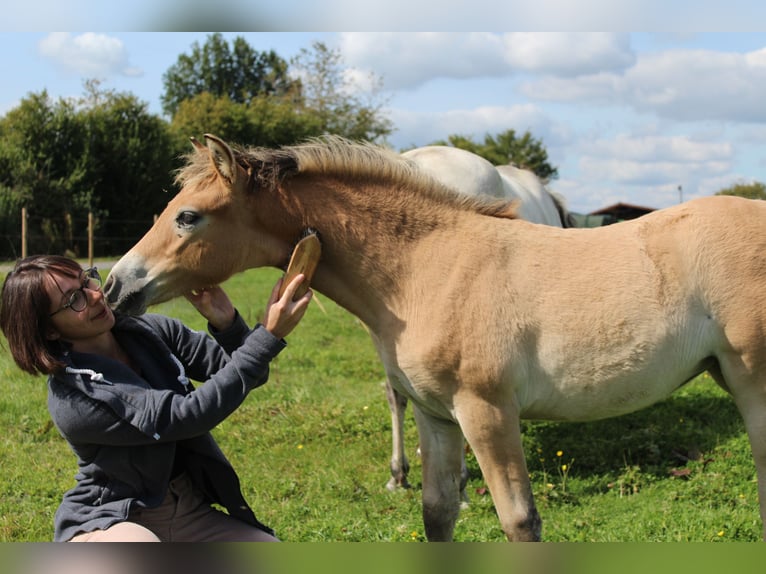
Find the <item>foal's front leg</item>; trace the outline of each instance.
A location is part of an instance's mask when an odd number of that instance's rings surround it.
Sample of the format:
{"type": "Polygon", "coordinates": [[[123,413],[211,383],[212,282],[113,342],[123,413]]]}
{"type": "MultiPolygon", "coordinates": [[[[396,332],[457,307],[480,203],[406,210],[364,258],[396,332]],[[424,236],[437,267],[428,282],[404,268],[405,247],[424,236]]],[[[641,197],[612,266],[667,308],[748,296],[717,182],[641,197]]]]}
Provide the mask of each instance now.
{"type": "Polygon", "coordinates": [[[455,524],[460,510],[461,468],[463,457],[463,437],[458,425],[452,422],[436,418],[421,411],[419,406],[412,404],[419,433],[422,464],[422,485],[423,517],[426,536],[429,541],[451,541],[455,524]]]}
{"type": "Polygon", "coordinates": [[[509,541],[539,541],[541,534],[541,520],[535,506],[521,439],[520,422],[517,409],[512,401],[497,400],[497,404],[491,404],[482,398],[463,396],[457,408],[457,416],[466,438],[471,446],[489,489],[504,532],[509,541]]]}
{"type": "Polygon", "coordinates": [[[761,378],[754,377],[748,378],[746,374],[738,377],[731,376],[729,380],[734,382],[730,384],[735,402],[743,418],[748,435],[755,464],[757,480],[762,531],[762,538],[766,542],[766,385],[761,378]]]}

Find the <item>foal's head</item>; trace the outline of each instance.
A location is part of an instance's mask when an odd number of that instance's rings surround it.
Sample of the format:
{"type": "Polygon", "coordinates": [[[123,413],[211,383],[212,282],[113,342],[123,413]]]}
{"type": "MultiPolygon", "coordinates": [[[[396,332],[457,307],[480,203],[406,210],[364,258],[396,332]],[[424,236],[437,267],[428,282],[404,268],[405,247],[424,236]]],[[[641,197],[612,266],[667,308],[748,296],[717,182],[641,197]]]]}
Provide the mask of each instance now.
{"type": "Polygon", "coordinates": [[[113,268],[105,287],[109,302],[121,311],[138,314],[144,312],[148,304],[159,303],[189,291],[220,283],[235,273],[248,268],[277,263],[267,260],[261,247],[269,239],[256,237],[255,220],[252,205],[253,174],[237,160],[237,155],[225,142],[214,136],[206,135],[207,147],[192,139],[195,149],[187,158],[187,165],[179,171],[176,178],[181,190],[170,202],[149,231],[113,268]]]}

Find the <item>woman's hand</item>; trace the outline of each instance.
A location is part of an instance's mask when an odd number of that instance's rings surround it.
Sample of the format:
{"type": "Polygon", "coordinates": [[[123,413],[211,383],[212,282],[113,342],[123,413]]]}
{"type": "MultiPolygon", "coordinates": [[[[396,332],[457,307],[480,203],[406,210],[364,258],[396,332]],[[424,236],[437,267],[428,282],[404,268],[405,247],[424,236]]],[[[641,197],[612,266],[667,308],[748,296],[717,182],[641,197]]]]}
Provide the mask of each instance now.
{"type": "Polygon", "coordinates": [[[269,299],[263,320],[263,325],[276,337],[281,339],[287,336],[299,323],[306,311],[313,294],[310,289],[296,301],[292,301],[296,291],[305,278],[302,273],[293,278],[292,282],[288,285],[282,297],[278,295],[283,278],[276,283],[269,299]]]}
{"type": "Polygon", "coordinates": [[[185,297],[210,324],[215,330],[222,331],[229,327],[233,323],[236,312],[234,307],[225,291],[219,286],[215,286],[187,293],[185,297]]]}

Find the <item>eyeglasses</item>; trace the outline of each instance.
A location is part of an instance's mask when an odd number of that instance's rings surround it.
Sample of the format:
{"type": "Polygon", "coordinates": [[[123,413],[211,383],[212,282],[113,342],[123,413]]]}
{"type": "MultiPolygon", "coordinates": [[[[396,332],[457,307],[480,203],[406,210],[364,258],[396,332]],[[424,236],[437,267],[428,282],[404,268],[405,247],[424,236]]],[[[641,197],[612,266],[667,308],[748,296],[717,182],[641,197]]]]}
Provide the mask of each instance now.
{"type": "Polygon", "coordinates": [[[94,266],[93,268],[84,269],[82,287],[71,292],[68,302],[54,312],[49,315],[52,316],[65,309],[69,308],[76,312],[80,312],[86,309],[88,303],[86,294],[84,290],[96,291],[100,290],[102,283],[102,279],[97,269],[94,266]]]}

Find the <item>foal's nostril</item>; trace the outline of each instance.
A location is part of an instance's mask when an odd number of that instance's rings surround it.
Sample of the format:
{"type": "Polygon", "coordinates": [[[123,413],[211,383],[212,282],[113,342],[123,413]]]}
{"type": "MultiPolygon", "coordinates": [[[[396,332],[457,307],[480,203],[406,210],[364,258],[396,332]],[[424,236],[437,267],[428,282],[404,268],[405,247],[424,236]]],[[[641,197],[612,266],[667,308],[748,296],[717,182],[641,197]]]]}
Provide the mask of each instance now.
{"type": "Polygon", "coordinates": [[[110,304],[114,303],[119,294],[119,289],[116,289],[116,281],[114,277],[110,275],[106,280],[103,286],[103,291],[105,298],[110,304]]]}

